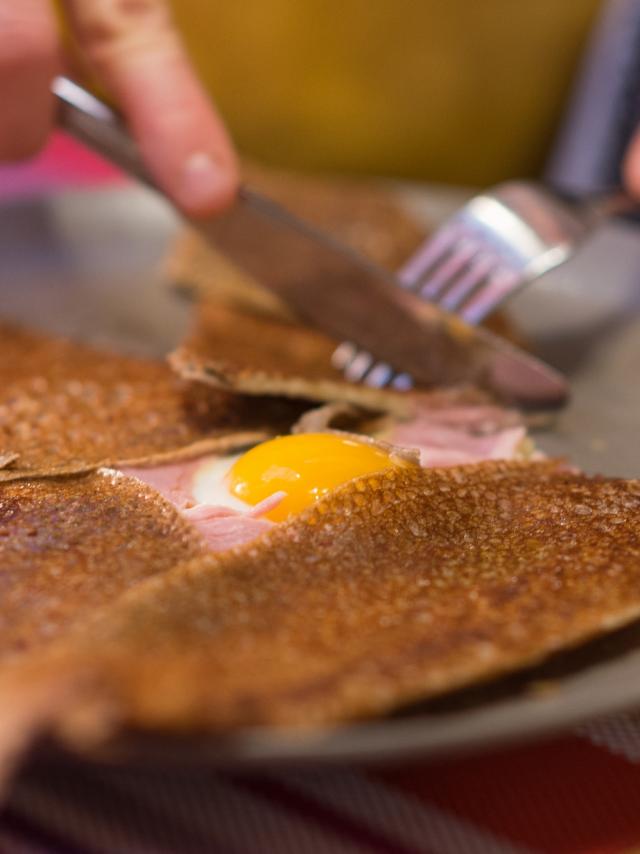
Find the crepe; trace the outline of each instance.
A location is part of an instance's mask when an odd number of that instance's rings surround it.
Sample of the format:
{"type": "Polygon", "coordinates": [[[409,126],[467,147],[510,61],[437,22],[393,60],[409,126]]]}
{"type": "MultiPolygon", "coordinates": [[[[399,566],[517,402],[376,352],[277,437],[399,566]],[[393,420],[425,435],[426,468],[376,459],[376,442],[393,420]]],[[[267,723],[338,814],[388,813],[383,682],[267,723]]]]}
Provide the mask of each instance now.
{"type": "Polygon", "coordinates": [[[345,484],[296,518],[249,545],[219,557],[197,558],[138,585],[27,667],[5,669],[0,675],[0,704],[15,708],[36,684],[49,683],[53,692],[66,685],[64,700],[48,714],[47,725],[70,739],[99,740],[123,727],[166,732],[222,731],[256,725],[306,726],[331,724],[380,713],[536,662],[550,654],[630,621],[640,615],[640,482],[574,476],[549,463],[488,463],[449,469],[395,468],[345,484]]]}
{"type": "Polygon", "coordinates": [[[170,364],[180,376],[215,388],[231,390],[249,395],[274,395],[328,402],[345,401],[372,411],[391,412],[406,418],[413,410],[412,397],[390,388],[380,389],[346,381],[341,372],[332,366],[331,357],[337,343],[324,334],[289,320],[244,313],[230,307],[207,302],[200,305],[195,330],[169,357],[170,364]]]}
{"type": "Polygon", "coordinates": [[[78,619],[85,620],[92,612],[116,599],[118,595],[141,580],[166,571],[180,562],[207,553],[205,544],[194,528],[182,518],[174,507],[156,492],[132,478],[126,478],[113,471],[103,470],[75,477],[42,479],[0,484],[0,588],[2,600],[2,618],[0,622],[0,663],[17,654],[24,655],[68,632],[78,619]]]}
{"type": "Polygon", "coordinates": [[[308,407],[307,403],[269,398],[259,401],[182,381],[163,363],[106,353],[68,341],[4,326],[0,330],[0,482],[34,474],[57,474],[86,470],[104,464],[147,464],[191,457],[207,452],[225,452],[287,431],[289,427],[308,407]]]}

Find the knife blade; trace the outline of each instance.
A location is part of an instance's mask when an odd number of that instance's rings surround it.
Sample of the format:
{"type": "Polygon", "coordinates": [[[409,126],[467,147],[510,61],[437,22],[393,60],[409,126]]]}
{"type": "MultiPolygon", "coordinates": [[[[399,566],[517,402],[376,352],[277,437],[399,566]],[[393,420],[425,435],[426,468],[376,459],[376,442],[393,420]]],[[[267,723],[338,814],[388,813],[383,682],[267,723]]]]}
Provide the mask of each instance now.
{"type": "MultiPolygon", "coordinates": [[[[338,340],[350,340],[398,370],[410,374],[418,386],[448,385],[473,382],[521,405],[560,405],[569,396],[566,378],[549,366],[482,328],[468,326],[457,317],[403,289],[394,276],[250,188],[242,187],[234,204],[222,215],[190,223],[207,241],[287,303],[300,318],[338,340]]],[[[69,78],[58,77],[52,86],[60,104],[59,123],[68,132],[148,185],[158,189],[146,169],[131,137],[115,112],[69,78]]]]}

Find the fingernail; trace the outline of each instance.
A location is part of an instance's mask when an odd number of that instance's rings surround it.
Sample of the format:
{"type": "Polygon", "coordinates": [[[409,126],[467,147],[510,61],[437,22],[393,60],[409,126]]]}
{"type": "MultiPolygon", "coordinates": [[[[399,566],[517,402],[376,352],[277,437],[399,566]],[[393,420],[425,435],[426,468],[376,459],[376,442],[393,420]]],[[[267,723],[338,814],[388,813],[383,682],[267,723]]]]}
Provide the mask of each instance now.
{"type": "Polygon", "coordinates": [[[184,165],[178,195],[178,201],[185,209],[191,212],[199,212],[215,207],[219,196],[224,184],[224,178],[219,166],[211,156],[204,152],[196,152],[189,156],[184,165]]]}

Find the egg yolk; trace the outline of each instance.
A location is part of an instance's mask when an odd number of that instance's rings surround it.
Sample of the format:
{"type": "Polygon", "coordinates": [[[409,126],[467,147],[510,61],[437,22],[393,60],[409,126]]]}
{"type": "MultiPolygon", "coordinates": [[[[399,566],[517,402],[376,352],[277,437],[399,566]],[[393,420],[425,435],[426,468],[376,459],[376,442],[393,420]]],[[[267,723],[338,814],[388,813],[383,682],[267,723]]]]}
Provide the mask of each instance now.
{"type": "Polygon", "coordinates": [[[264,516],[273,521],[282,521],[308,507],[328,492],[353,478],[385,469],[397,463],[386,451],[361,441],[328,433],[312,433],[280,437],[255,446],[236,461],[229,473],[229,490],[239,499],[253,506],[278,491],[286,494],[280,503],[264,516]]]}

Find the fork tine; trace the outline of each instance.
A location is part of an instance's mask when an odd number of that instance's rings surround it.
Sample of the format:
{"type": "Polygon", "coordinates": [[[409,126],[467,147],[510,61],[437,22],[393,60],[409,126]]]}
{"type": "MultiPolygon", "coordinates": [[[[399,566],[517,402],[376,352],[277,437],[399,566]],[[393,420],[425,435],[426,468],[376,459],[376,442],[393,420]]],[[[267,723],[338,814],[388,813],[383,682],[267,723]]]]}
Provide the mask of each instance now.
{"type": "Polygon", "coordinates": [[[427,239],[398,272],[397,276],[402,285],[411,290],[419,290],[422,283],[429,275],[432,270],[442,264],[450,254],[458,241],[459,235],[457,226],[452,223],[441,227],[434,235],[427,239]]]}
{"type": "Polygon", "coordinates": [[[408,374],[404,373],[400,373],[395,376],[391,382],[391,386],[396,389],[402,391],[407,391],[413,388],[414,383],[412,378],[408,374]]]}
{"type": "Polygon", "coordinates": [[[448,291],[449,287],[466,271],[479,250],[475,241],[461,240],[448,257],[437,267],[432,269],[428,278],[420,286],[418,292],[424,298],[440,302],[441,295],[448,291]]]}
{"type": "Polygon", "coordinates": [[[344,368],[343,372],[346,379],[352,382],[361,382],[364,378],[373,364],[374,358],[371,354],[364,350],[359,350],[349,364],[344,368]]]}
{"type": "Polygon", "coordinates": [[[375,362],[372,356],[352,343],[344,341],[336,348],[331,358],[332,365],[343,373],[346,379],[356,382],[360,381],[372,387],[381,388],[390,385],[397,375],[391,366],[383,362],[375,362]]]}
{"type": "MultiPolygon", "coordinates": [[[[540,188],[525,182],[507,182],[474,197],[423,243],[396,275],[403,287],[459,316],[470,325],[477,325],[509,296],[529,281],[566,260],[589,230],[584,217],[571,212],[560,202],[540,188]]],[[[390,365],[375,361],[374,356],[347,342],[336,349],[332,361],[348,379],[379,387],[387,385],[397,388],[410,388],[413,380],[405,374],[397,374],[390,365]]]]}
{"type": "Polygon", "coordinates": [[[369,386],[378,388],[382,388],[390,384],[394,378],[395,373],[393,369],[389,364],[382,362],[378,362],[370,368],[364,378],[364,383],[369,386]]]}
{"type": "Polygon", "coordinates": [[[331,357],[331,365],[338,370],[343,371],[351,362],[357,354],[359,348],[353,343],[348,341],[344,341],[337,346],[331,357]]]}
{"type": "Polygon", "coordinates": [[[439,300],[440,305],[447,311],[456,311],[486,282],[498,263],[496,259],[484,254],[479,253],[471,262],[461,276],[448,287],[439,300]]]}
{"type": "Polygon", "coordinates": [[[478,289],[468,302],[458,314],[468,323],[474,325],[481,323],[483,319],[496,309],[505,299],[513,293],[519,283],[524,281],[523,273],[502,266],[493,275],[488,278],[486,286],[478,289]]]}

